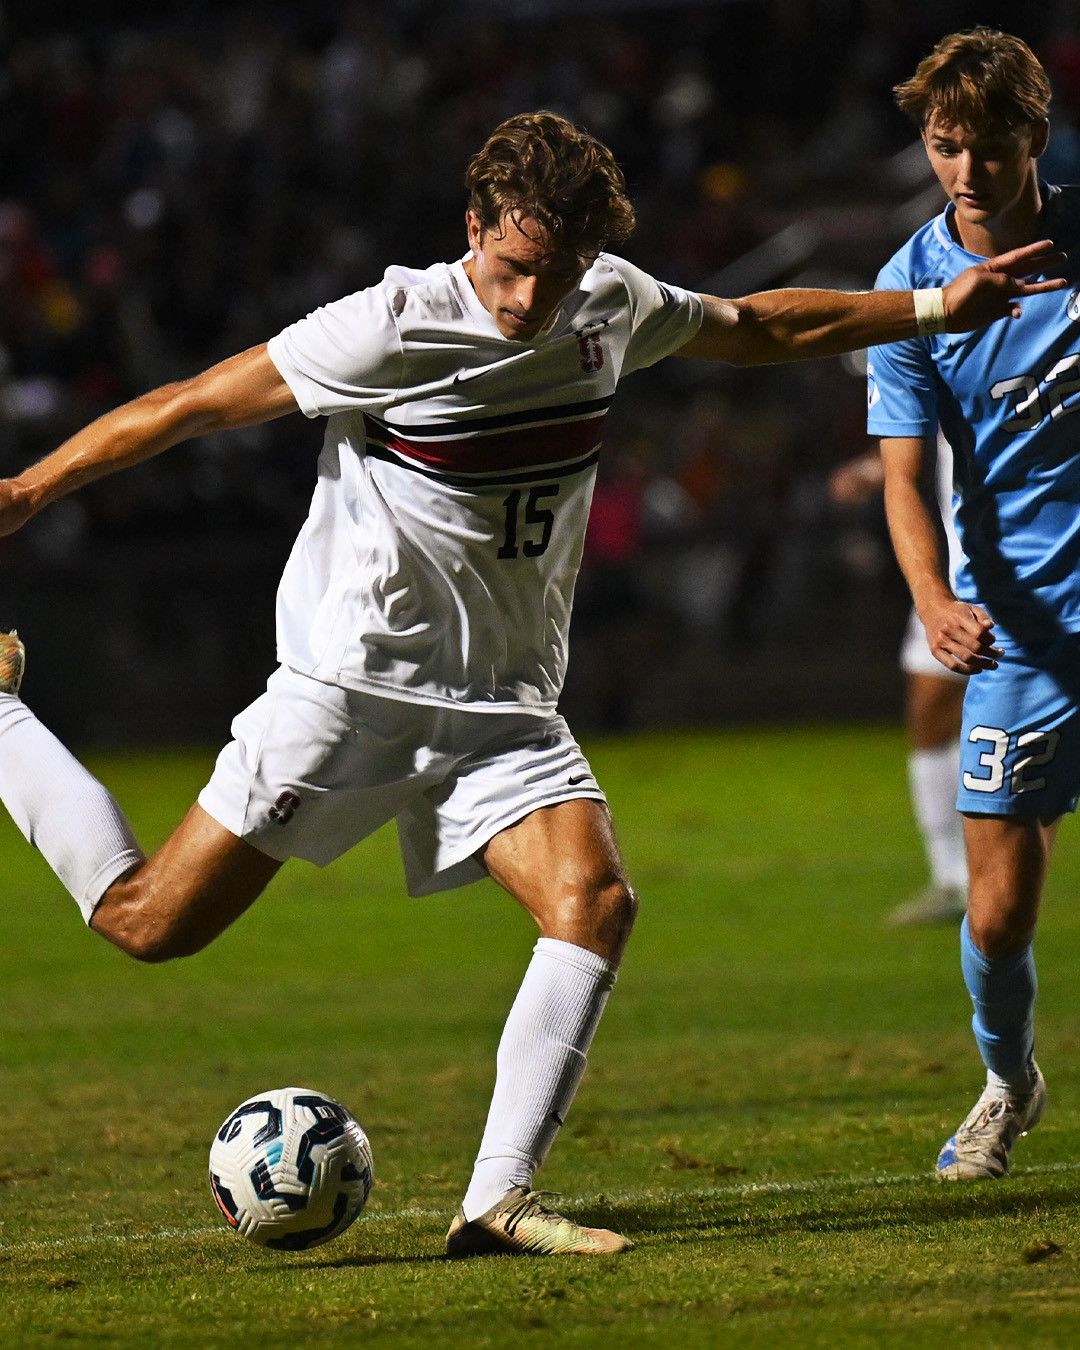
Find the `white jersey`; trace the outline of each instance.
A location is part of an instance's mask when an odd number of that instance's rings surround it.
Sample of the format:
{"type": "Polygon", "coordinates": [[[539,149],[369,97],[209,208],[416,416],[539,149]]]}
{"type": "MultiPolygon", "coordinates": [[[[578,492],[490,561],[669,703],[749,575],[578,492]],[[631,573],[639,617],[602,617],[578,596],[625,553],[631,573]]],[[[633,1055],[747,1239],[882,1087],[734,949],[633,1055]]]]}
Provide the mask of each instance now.
{"type": "Polygon", "coordinates": [[[651,364],[681,347],[701,326],[699,297],[659,282],[624,260],[603,253],[589,268],[546,332],[529,343],[506,339],[477,297],[460,261],[419,271],[391,267],[381,283],[316,310],[269,341],[268,352],[307,417],[328,416],[314,500],[282,576],[277,603],[278,657],[283,664],[327,683],[399,699],[481,710],[551,712],[557,701],[565,673],[570,615],[605,417],[622,374],[651,364]]]}

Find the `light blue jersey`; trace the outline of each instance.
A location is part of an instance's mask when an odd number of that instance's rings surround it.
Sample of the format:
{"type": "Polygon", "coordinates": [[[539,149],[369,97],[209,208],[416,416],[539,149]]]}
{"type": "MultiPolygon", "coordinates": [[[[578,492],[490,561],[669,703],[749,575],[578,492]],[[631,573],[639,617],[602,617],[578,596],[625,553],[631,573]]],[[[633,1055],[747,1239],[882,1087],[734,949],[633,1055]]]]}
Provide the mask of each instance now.
{"type": "MultiPolygon", "coordinates": [[[[1080,187],[1043,187],[1045,233],[1070,257],[1068,289],[1024,299],[1021,319],[1002,319],[977,332],[908,340],[872,349],[869,355],[869,433],[881,437],[935,437],[939,426],[954,451],[955,522],[964,556],[956,576],[957,595],[988,610],[999,633],[1023,640],[1080,631],[1080,419],[1071,415],[1080,411],[1080,187]]],[[[981,258],[966,251],[950,231],[951,206],[917,232],[878,274],[878,289],[911,289],[943,286],[981,258]]]]}

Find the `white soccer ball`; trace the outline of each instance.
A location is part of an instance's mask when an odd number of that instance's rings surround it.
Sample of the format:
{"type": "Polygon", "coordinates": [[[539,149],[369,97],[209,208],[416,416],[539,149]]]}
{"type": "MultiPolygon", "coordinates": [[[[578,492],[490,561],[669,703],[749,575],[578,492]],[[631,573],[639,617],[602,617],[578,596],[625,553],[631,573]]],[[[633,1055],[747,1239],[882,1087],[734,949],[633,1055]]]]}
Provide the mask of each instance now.
{"type": "Polygon", "coordinates": [[[220,1127],[210,1149],[209,1172],[213,1196],[232,1229],[257,1244],[281,1250],[301,1250],[328,1242],[345,1231],[364,1210],[373,1181],[373,1159],[367,1135],[346,1107],[334,1099],[311,1089],[288,1087],[257,1094],[240,1104],[220,1127]]]}

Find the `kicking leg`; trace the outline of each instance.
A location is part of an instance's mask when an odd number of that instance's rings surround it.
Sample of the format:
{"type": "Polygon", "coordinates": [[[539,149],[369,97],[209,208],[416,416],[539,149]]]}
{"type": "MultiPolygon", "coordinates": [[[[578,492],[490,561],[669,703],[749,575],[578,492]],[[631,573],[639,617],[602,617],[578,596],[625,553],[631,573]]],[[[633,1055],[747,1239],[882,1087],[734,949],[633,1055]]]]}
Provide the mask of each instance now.
{"type": "Polygon", "coordinates": [[[280,865],[222,827],[195,805],[179,828],[152,859],[146,860],[117,802],[17,697],[23,662],[21,644],[10,634],[0,634],[0,796],[18,827],[45,858],[77,902],[89,926],[138,959],[158,961],[196,951],[218,934],[258,897],[280,865]]]}
{"type": "Polygon", "coordinates": [[[257,900],[282,864],[231,833],[195,803],[183,821],[157,853],[108,887],[94,911],[89,926],[134,958],[152,963],[193,954],[207,945],[257,900]]]}
{"type": "Polygon", "coordinates": [[[1038,1122],[1046,1102],[1045,1082],[1034,1060],[1033,1014],[1037,985],[1032,946],[1045,877],[1058,823],[1034,818],[968,815],[963,818],[971,870],[969,912],[961,927],[961,965],[974,1010],[972,1026],[987,1073],[987,1085],[972,1111],[941,1151],[936,1174],[947,1181],[998,1178],[1006,1173],[1015,1140],[1038,1122]]]}
{"type": "Polygon", "coordinates": [[[547,1155],[583,1076],[588,1052],[634,920],[637,902],[625,877],[606,806],[595,800],[579,799],[536,811],[492,839],[482,855],[489,874],[535,918],[541,935],[505,1027],[498,1051],[496,1086],[469,1190],[448,1237],[448,1255],[464,1256],[495,1252],[518,1254],[603,1253],[624,1250],[633,1245],[618,1234],[582,1227],[540,1205],[531,1189],[533,1175],[547,1155]]]}

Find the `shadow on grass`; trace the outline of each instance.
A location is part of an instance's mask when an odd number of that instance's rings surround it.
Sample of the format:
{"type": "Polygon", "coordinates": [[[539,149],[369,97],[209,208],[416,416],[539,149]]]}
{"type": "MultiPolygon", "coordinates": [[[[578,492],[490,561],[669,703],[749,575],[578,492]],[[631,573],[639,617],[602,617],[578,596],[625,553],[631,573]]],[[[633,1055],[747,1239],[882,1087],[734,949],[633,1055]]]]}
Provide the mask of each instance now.
{"type": "Polygon", "coordinates": [[[290,1263],[290,1268],[298,1270],[364,1268],[385,1265],[423,1265],[442,1261],[446,1259],[444,1254],[417,1253],[388,1255],[372,1254],[360,1254],[333,1260],[317,1261],[297,1261],[290,1263]]]}
{"type": "Polygon", "coordinates": [[[905,1196],[866,1188],[826,1206],[816,1196],[812,1205],[800,1205],[795,1197],[749,1194],[734,1200],[697,1197],[691,1192],[650,1203],[623,1204],[604,1201],[591,1206],[585,1223],[624,1231],[631,1237],[654,1234],[675,1242],[707,1239],[710,1234],[723,1237],[736,1233],[743,1238],[773,1237],[786,1233],[860,1232],[934,1226],[943,1222],[1031,1216],[1036,1209],[1045,1216],[1060,1211],[1075,1212],[1080,1202],[1080,1182],[1059,1188],[1024,1186],[1021,1182],[987,1183],[960,1188],[929,1182],[927,1191],[905,1196]],[[760,1214],[751,1211],[760,1203],[760,1214]]]}

